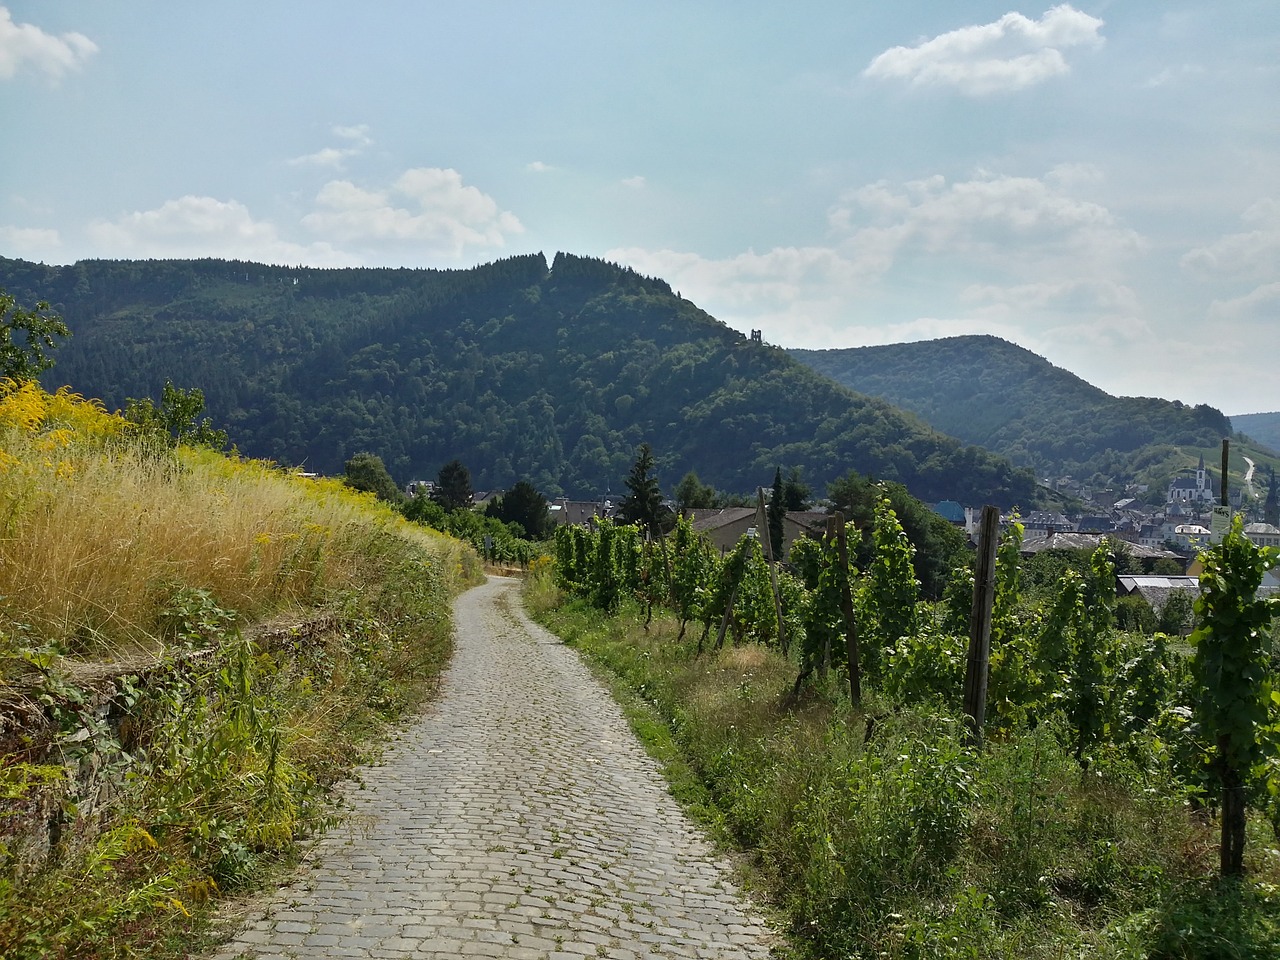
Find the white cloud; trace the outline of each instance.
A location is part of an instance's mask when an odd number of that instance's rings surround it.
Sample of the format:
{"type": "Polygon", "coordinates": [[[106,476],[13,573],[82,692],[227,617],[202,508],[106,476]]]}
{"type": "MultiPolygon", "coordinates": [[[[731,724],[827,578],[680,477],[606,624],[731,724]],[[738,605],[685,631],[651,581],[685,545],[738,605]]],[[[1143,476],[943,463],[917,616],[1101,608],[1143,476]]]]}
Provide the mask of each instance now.
{"type": "Polygon", "coordinates": [[[1040,20],[1032,20],[1017,12],[1009,12],[995,22],[960,28],[908,47],[898,45],[876,56],[862,74],[870,79],[903,81],[914,87],[950,86],[969,96],[980,96],[1023,89],[1070,72],[1064,51],[1074,47],[1098,47],[1104,42],[1099,32],[1105,22],[1064,4],[1049,9],[1040,20]]]}
{"type": "Polygon", "coordinates": [[[357,151],[332,147],[327,147],[313,153],[293,158],[287,161],[290,165],[339,168],[348,157],[354,155],[357,151]]]}
{"type": "Polygon", "coordinates": [[[827,346],[848,341],[849,304],[858,300],[866,279],[859,266],[830,247],[781,247],[760,253],[751,250],[720,260],[689,252],[620,247],[604,253],[605,259],[631,266],[640,273],[665,278],[673,288],[722,321],[743,332],[760,327],[770,342],[791,346],[827,346]]]}
{"type": "Polygon", "coordinates": [[[825,246],[783,247],[713,259],[682,251],[618,248],[605,255],[647,274],[661,276],[709,312],[738,329],[762,328],[772,342],[792,346],[879,343],[948,335],[960,331],[993,333],[1022,343],[1049,342],[1083,325],[1123,326],[1129,335],[1148,334],[1139,295],[1126,280],[1126,267],[1146,244],[1103,206],[1069,192],[1068,185],[1094,183],[1102,175],[1092,167],[1062,167],[1040,179],[990,175],[953,183],[940,176],[898,184],[880,181],[848,192],[830,211],[831,243],[825,246]]]}
{"type": "Polygon", "coordinates": [[[1102,182],[1105,178],[1104,172],[1095,165],[1087,163],[1061,163],[1049,170],[1045,177],[1046,182],[1056,187],[1066,190],[1093,185],[1102,182]]]}
{"type": "Polygon", "coordinates": [[[369,136],[369,129],[368,125],[362,125],[347,126],[335,125],[330,131],[339,138],[351,141],[362,148],[372,145],[373,141],[369,136]]]}
{"type": "Polygon", "coordinates": [[[1008,286],[985,284],[973,284],[961,290],[958,295],[958,302],[996,308],[1001,315],[1024,316],[1031,312],[1064,311],[1075,313],[1090,312],[1132,316],[1139,311],[1139,301],[1134,291],[1127,285],[1111,281],[1082,278],[1063,281],[1038,282],[1008,286]]]}
{"type": "Polygon", "coordinates": [[[14,22],[7,6],[0,6],[0,80],[13,78],[24,65],[43,73],[50,79],[56,81],[70,71],[79,69],[88,58],[98,51],[97,45],[83,34],[72,32],[54,36],[31,24],[14,22]]]}
{"type": "Polygon", "coordinates": [[[1191,250],[1181,258],[1181,267],[1202,280],[1217,276],[1240,277],[1269,280],[1280,276],[1280,203],[1273,199],[1267,198],[1255,203],[1241,215],[1241,220],[1253,229],[1223,236],[1213,243],[1191,250]]]}
{"type": "Polygon", "coordinates": [[[628,188],[637,190],[645,187],[647,182],[645,176],[633,176],[620,181],[622,185],[628,188]]]}
{"type": "Polygon", "coordinates": [[[1063,187],[1062,167],[1043,179],[990,175],[951,184],[940,175],[894,187],[883,181],[848,192],[828,214],[829,223],[847,253],[886,271],[904,253],[967,257],[1008,266],[1053,258],[1102,266],[1138,252],[1145,245],[1138,233],[1122,225],[1104,206],[1072,195],[1063,187]]]}
{"type": "Polygon", "coordinates": [[[0,245],[15,255],[28,259],[40,259],[58,249],[60,245],[60,236],[58,230],[49,228],[22,228],[4,225],[0,225],[0,245]]]}
{"type": "Polygon", "coordinates": [[[345,180],[330,181],[322,187],[316,199],[317,209],[303,218],[302,223],[314,233],[330,240],[360,244],[411,244],[421,252],[459,257],[466,247],[502,247],[510,235],[523,232],[523,227],[513,213],[500,210],[495,200],[474,187],[464,185],[460,174],[453,169],[418,168],[405,171],[389,189],[365,189],[345,180]]]}
{"type": "Polygon", "coordinates": [[[1206,72],[1204,68],[1195,64],[1184,64],[1179,67],[1166,67],[1143,83],[1142,87],[1146,89],[1155,89],[1171,85],[1189,77],[1199,77],[1206,72]]]}
{"type": "Polygon", "coordinates": [[[692,253],[664,250],[649,251],[641,248],[617,248],[605,254],[606,259],[626,264],[643,274],[662,277],[698,302],[705,298],[727,307],[735,313],[751,314],[782,310],[792,303],[822,297],[824,292],[847,291],[858,283],[857,266],[833,249],[822,247],[785,247],[758,254],[752,250],[724,259],[711,259],[692,253]]]}
{"type": "Polygon", "coordinates": [[[133,212],[110,222],[98,221],[90,224],[86,232],[99,255],[114,258],[194,258],[217,257],[283,264],[302,263],[317,266],[358,266],[358,262],[325,242],[303,245],[283,239],[274,224],[254,219],[244,205],[235,201],[223,201],[210,197],[189,195],[165,203],[156,209],[133,212]]]}
{"type": "Polygon", "coordinates": [[[1244,296],[1226,300],[1215,300],[1211,305],[1209,311],[1210,318],[1215,321],[1241,321],[1265,324],[1268,333],[1273,332],[1280,321],[1280,282],[1273,282],[1259,286],[1244,296]]]}
{"type": "Polygon", "coordinates": [[[301,165],[334,168],[341,168],[347,159],[361,154],[374,142],[368,135],[368,128],[365,124],[356,126],[335,126],[331,128],[331,134],[351,144],[345,147],[325,147],[314,153],[290,159],[287,163],[297,166],[301,165]]]}
{"type": "Polygon", "coordinates": [[[553,172],[556,168],[541,161],[533,161],[525,166],[527,171],[539,174],[553,172]]]}

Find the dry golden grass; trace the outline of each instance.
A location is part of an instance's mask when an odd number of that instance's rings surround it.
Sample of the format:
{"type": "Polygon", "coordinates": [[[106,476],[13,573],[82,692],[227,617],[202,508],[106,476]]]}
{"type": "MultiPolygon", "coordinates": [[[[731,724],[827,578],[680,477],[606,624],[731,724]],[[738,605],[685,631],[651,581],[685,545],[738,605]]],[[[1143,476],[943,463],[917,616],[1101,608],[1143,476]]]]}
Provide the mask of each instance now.
{"type": "Polygon", "coordinates": [[[287,608],[311,606],[335,595],[364,588],[361,573],[371,537],[388,530],[421,543],[438,561],[446,576],[459,582],[474,576],[470,552],[457,542],[406,522],[370,496],[353,492],[336,481],[315,481],[292,476],[268,464],[184,448],[159,450],[129,440],[129,423],[66,391],[48,395],[34,385],[0,381],[0,593],[9,612],[64,651],[92,656],[114,655],[123,647],[155,645],[158,615],[177,586],[207,590],[220,605],[251,621],[287,608]]]}

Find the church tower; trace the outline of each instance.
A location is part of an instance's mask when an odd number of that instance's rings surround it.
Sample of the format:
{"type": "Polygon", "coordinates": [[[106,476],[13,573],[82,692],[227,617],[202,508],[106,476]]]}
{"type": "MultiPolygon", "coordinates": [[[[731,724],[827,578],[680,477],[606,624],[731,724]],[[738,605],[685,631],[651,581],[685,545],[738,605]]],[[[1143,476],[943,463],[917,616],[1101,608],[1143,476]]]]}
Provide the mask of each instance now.
{"type": "Polygon", "coordinates": [[[1205,502],[1212,502],[1214,498],[1214,491],[1212,478],[1207,471],[1203,454],[1201,454],[1196,473],[1196,499],[1205,502]]]}

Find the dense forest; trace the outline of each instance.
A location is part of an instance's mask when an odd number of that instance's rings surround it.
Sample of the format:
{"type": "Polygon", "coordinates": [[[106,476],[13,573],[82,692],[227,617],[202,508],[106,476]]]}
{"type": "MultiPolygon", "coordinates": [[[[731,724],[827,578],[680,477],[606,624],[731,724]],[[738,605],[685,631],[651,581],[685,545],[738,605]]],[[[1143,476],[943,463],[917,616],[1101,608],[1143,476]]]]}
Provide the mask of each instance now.
{"type": "Polygon", "coordinates": [[[748,491],[769,480],[777,467],[797,467],[817,490],[849,470],[902,483],[921,499],[1031,506],[1039,499],[1033,474],[1003,458],[936,432],[888,403],[842,388],[776,348],[747,339],[675,294],[666,283],[605,262],[561,253],[549,270],[542,254],[516,257],[468,270],[310,269],[221,261],[87,261],[60,268],[0,258],[0,284],[25,304],[47,299],[72,328],[45,386],[68,385],[117,409],[130,398],[159,395],[165,380],[204,391],[207,412],[244,453],[335,474],[356,451],[377,453],[398,481],[434,477],[442,464],[457,458],[468,466],[477,489],[507,488],[526,479],[548,495],[598,496],[618,488],[642,441],[654,445],[660,477],[669,490],[687,470],[723,490],[748,491]]]}
{"type": "Polygon", "coordinates": [[[962,336],[922,342],[832,350],[790,350],[791,355],[847,387],[887,401],[916,414],[937,430],[1003,455],[1043,477],[1070,475],[1084,479],[1095,477],[1146,481],[1161,489],[1178,470],[1193,465],[1200,453],[1233,436],[1232,422],[1214,407],[1150,398],[1115,397],[1025,349],[994,336],[962,336]]]}

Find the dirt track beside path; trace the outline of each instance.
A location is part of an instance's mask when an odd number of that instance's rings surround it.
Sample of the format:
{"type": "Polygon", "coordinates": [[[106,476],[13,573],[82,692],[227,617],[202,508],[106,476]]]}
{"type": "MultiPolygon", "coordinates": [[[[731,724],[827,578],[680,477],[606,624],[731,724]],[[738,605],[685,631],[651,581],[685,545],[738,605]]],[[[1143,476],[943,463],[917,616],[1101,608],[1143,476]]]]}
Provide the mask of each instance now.
{"type": "Polygon", "coordinates": [[[583,957],[762,958],[769,956],[770,932],[742,901],[710,849],[670,796],[658,770],[632,735],[619,709],[569,647],[527,619],[519,605],[519,581],[495,577],[465,594],[455,604],[457,650],[437,702],[394,743],[379,765],[362,770],[363,787],[348,790],[352,817],[317,845],[310,868],[216,954],[216,958],[421,958],[492,957],[576,960],[583,957]]]}

